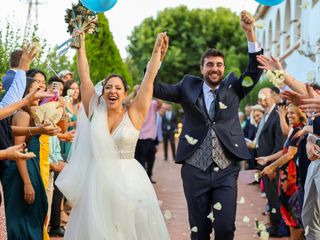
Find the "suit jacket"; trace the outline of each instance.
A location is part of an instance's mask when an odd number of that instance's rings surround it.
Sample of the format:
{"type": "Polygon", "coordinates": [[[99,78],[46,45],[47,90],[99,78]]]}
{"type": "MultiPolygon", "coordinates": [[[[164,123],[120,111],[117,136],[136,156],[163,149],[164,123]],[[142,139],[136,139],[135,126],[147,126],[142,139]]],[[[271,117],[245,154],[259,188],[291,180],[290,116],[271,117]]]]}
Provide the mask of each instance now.
{"type": "Polygon", "coordinates": [[[169,118],[168,120],[165,113],[162,117],[162,132],[163,134],[167,134],[174,133],[176,131],[177,127],[177,121],[176,114],[173,112],[172,112],[170,120],[169,118]]]}
{"type": "Polygon", "coordinates": [[[276,112],[276,108],[274,108],[270,114],[262,130],[258,140],[259,145],[256,151],[257,151],[257,155],[258,157],[263,156],[267,156],[275,153],[283,149],[284,139],[285,141],[281,128],[280,121],[278,113],[276,112]]]}
{"type": "Polygon", "coordinates": [[[197,104],[202,92],[204,80],[198,77],[187,75],[177,84],[169,84],[159,83],[156,78],[154,85],[154,96],[157,98],[181,104],[185,115],[183,122],[183,126],[178,145],[177,152],[176,162],[180,163],[190,157],[202,143],[211,125],[214,129],[217,136],[222,144],[224,149],[230,152],[234,160],[237,161],[250,158],[238,117],[239,101],[249,93],[258,81],[263,71],[257,67],[258,63],[256,59],[257,55],[262,54],[262,51],[255,53],[249,53],[249,66],[239,78],[233,73],[228,74],[221,82],[217,91],[217,95],[215,103],[215,118],[208,121],[204,110],[197,104]],[[254,83],[251,87],[243,87],[242,82],[245,77],[251,77],[254,83]],[[196,144],[190,144],[185,137],[187,135],[198,140],[196,144]]]}

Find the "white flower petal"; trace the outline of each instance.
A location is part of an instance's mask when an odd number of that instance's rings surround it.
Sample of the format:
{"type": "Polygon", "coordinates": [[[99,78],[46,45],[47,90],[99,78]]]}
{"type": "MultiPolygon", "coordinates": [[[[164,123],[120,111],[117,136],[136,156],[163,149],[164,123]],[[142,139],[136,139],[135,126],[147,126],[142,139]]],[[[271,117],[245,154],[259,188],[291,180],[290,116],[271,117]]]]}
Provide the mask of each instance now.
{"type": "Polygon", "coordinates": [[[260,234],[260,239],[263,240],[269,240],[269,233],[268,232],[264,230],[265,231],[261,231],[260,234]]]}
{"type": "Polygon", "coordinates": [[[218,202],[214,204],[213,208],[220,211],[222,208],[222,206],[220,202],[218,202]]]}
{"type": "Polygon", "coordinates": [[[245,203],[245,199],[242,195],[239,201],[239,204],[244,204],[245,203]]]}
{"type": "Polygon", "coordinates": [[[195,226],[191,228],[191,232],[198,232],[198,228],[195,226]]]}
{"type": "Polygon", "coordinates": [[[167,221],[168,220],[172,218],[172,214],[170,210],[165,210],[164,213],[164,217],[167,221]]]}
{"type": "Polygon", "coordinates": [[[309,226],[306,226],[304,230],[304,236],[307,236],[309,232],[309,226]]]}
{"type": "Polygon", "coordinates": [[[198,139],[194,139],[194,138],[186,134],[185,137],[187,141],[190,145],[195,145],[198,141],[198,139]]]}
{"type": "Polygon", "coordinates": [[[246,216],[243,217],[243,222],[245,223],[249,223],[250,222],[250,218],[246,216]]]}
{"type": "Polygon", "coordinates": [[[208,218],[212,221],[210,222],[214,222],[215,218],[214,217],[213,212],[209,212],[211,213],[206,217],[208,218]]]}
{"type": "Polygon", "coordinates": [[[255,22],[254,26],[258,29],[264,29],[265,27],[265,21],[261,20],[259,20],[255,22]]]}
{"type": "Polygon", "coordinates": [[[227,109],[227,106],[223,103],[219,101],[219,108],[222,109],[227,109]]]}
{"type": "Polygon", "coordinates": [[[258,230],[262,231],[266,231],[266,227],[263,223],[259,223],[258,226],[258,230]]]}

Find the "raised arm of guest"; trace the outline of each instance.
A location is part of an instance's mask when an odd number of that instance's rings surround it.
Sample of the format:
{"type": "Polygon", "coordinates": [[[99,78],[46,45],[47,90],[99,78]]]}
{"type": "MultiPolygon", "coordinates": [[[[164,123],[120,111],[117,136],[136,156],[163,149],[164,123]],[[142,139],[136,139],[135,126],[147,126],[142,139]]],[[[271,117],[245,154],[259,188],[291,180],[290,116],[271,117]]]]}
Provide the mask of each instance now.
{"type": "Polygon", "coordinates": [[[36,47],[32,47],[31,49],[27,48],[24,49],[20,60],[19,65],[17,70],[12,84],[8,90],[0,103],[0,108],[2,108],[14,103],[18,102],[23,96],[26,86],[26,71],[29,70],[29,67],[36,54],[36,47]]]}
{"type": "Polygon", "coordinates": [[[287,111],[286,106],[278,106],[278,110],[277,111],[279,115],[280,123],[282,132],[285,137],[287,137],[289,133],[290,129],[290,128],[287,122],[286,117],[287,111]]]}
{"type": "MultiPolygon", "coordinates": [[[[19,109],[38,99],[44,98],[45,97],[49,97],[53,95],[41,90],[35,90],[24,98],[19,101],[19,100],[2,108],[0,108],[0,120],[9,116],[19,109]]],[[[9,91],[11,89],[10,87],[9,91]]]]}
{"type": "MultiPolygon", "coordinates": [[[[257,58],[258,61],[261,65],[258,67],[265,70],[272,70],[270,71],[279,70],[283,70],[282,64],[281,64],[279,60],[273,57],[269,58],[263,55],[258,55],[257,58]]],[[[305,94],[306,93],[306,89],[305,85],[301,82],[297,80],[287,72],[284,72],[284,76],[285,78],[284,83],[288,86],[293,90],[301,94],[305,94]]]]}

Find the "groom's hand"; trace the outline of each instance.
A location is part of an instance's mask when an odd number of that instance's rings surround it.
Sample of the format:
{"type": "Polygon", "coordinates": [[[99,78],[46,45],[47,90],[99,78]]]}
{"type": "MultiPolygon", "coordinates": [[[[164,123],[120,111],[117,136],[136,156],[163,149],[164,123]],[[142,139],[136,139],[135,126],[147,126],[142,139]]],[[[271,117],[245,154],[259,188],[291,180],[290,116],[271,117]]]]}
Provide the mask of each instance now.
{"type": "Polygon", "coordinates": [[[256,39],[254,31],[254,25],[255,21],[253,17],[248,12],[244,11],[242,11],[241,14],[241,26],[245,33],[246,33],[248,41],[252,42],[256,42],[256,39]]]}

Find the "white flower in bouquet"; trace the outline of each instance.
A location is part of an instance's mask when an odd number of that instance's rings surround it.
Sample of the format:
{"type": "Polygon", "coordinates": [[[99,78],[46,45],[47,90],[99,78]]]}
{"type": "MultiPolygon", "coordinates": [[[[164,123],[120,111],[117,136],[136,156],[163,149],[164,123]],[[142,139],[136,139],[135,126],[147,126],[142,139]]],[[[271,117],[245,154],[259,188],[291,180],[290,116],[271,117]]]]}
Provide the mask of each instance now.
{"type": "MultiPolygon", "coordinates": [[[[67,30],[70,34],[74,34],[75,30],[82,31],[85,33],[91,34],[97,32],[98,32],[98,18],[95,12],[92,11],[88,9],[79,2],[78,4],[73,4],[71,9],[66,9],[65,21],[68,25],[68,30],[67,30]]],[[[76,49],[80,48],[81,43],[80,42],[80,37],[81,36],[77,35],[72,37],[71,49],[72,48],[76,48],[76,49]]]]}
{"type": "Polygon", "coordinates": [[[265,21],[261,20],[259,20],[255,22],[254,26],[258,29],[264,29],[266,24],[265,25],[265,21]]]}

